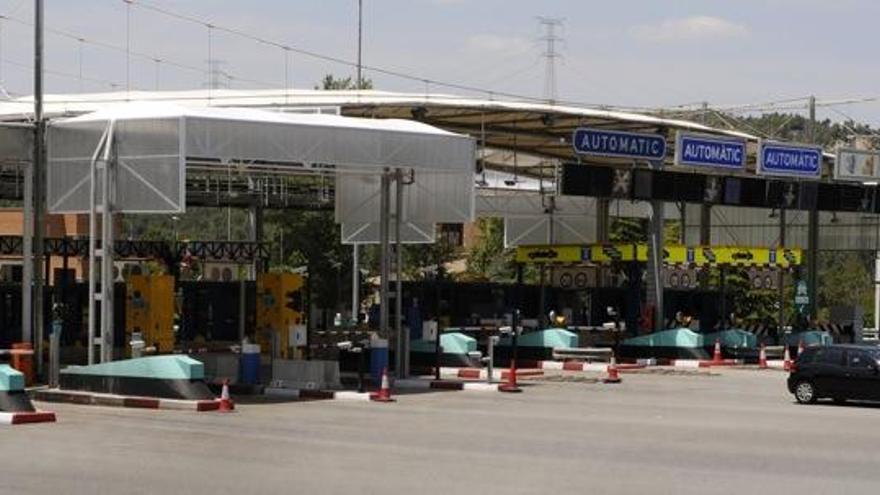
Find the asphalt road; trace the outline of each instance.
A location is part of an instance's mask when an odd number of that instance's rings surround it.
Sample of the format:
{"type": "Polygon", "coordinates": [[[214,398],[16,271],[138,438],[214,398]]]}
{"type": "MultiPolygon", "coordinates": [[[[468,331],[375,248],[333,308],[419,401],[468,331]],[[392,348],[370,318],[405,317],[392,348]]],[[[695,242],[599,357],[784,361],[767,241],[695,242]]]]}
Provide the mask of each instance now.
{"type": "Polygon", "coordinates": [[[880,431],[876,429],[880,408],[830,405],[800,406],[786,393],[783,372],[726,371],[720,376],[625,375],[623,385],[542,382],[517,395],[481,392],[441,392],[402,396],[393,404],[334,401],[244,405],[234,414],[153,411],[53,404],[60,421],[53,425],[26,425],[0,428],[0,493],[21,494],[184,493],[346,493],[418,494],[615,493],[683,494],[732,493],[870,493],[880,484],[880,431]]]}

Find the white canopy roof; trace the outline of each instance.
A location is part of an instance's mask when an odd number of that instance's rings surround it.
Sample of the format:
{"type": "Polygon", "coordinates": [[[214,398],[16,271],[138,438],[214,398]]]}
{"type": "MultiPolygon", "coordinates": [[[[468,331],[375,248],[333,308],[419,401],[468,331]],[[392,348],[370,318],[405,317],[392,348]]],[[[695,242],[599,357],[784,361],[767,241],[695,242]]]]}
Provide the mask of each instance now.
{"type": "MultiPolygon", "coordinates": [[[[126,212],[171,212],[184,210],[184,177],[186,165],[245,168],[252,167],[284,173],[335,173],[341,183],[355,179],[348,176],[374,176],[383,168],[412,170],[416,185],[407,187],[407,217],[432,222],[469,220],[473,214],[474,143],[471,138],[435,128],[419,122],[391,119],[361,119],[322,114],[297,114],[238,108],[192,107],[160,102],[139,102],[106,106],[92,113],[51,122],[49,128],[48,203],[51,212],[83,212],[89,209],[89,173],[91,160],[98,150],[105,130],[112,129],[112,146],[118,163],[117,208],[126,212]],[[455,212],[439,205],[456,204],[455,212]],[[433,214],[431,207],[436,205],[438,214],[433,214]]],[[[338,216],[351,203],[361,209],[375,192],[371,188],[372,181],[361,180],[353,187],[336,187],[347,192],[345,199],[337,195],[338,221],[345,222],[347,218],[338,216]]],[[[372,211],[366,216],[362,211],[357,221],[378,220],[378,211],[372,211]]]]}

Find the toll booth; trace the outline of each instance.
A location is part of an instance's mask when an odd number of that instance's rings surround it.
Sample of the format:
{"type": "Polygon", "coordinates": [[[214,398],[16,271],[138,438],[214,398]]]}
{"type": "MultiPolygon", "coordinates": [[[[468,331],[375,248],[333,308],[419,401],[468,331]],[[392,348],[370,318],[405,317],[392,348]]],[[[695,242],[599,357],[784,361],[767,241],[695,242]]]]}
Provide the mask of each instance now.
{"type": "Polygon", "coordinates": [[[302,275],[289,273],[266,273],[257,275],[256,314],[256,328],[253,336],[263,352],[279,358],[302,358],[307,344],[305,321],[304,279],[302,275]]]}
{"type": "Polygon", "coordinates": [[[599,243],[583,245],[540,245],[518,246],[515,259],[520,266],[530,264],[554,267],[561,286],[587,291],[587,283],[578,282],[579,267],[597,267],[620,278],[620,287],[615,287],[616,296],[597,300],[592,304],[594,316],[599,316],[604,307],[595,307],[617,300],[629,335],[652,332],[654,328],[655,312],[659,311],[663,329],[684,326],[676,318],[678,311],[686,310],[701,323],[695,330],[706,332],[726,328],[735,323],[726,317],[736,309],[730,305],[726,292],[727,277],[733,272],[746,272],[750,288],[760,290],[777,291],[780,274],[797,270],[802,260],[801,249],[751,247],[665,245],[661,251],[660,290],[673,296],[664,298],[664,308],[652,308],[647,301],[643,277],[648,258],[648,245],[636,243],[599,243]]]}
{"type": "Polygon", "coordinates": [[[128,344],[133,332],[140,332],[147,346],[155,346],[158,353],[169,353],[174,349],[175,337],[173,328],[175,315],[174,294],[175,281],[173,275],[151,274],[149,275],[130,275],[126,281],[125,333],[124,350],[126,356],[130,356],[130,348],[128,344]]]}

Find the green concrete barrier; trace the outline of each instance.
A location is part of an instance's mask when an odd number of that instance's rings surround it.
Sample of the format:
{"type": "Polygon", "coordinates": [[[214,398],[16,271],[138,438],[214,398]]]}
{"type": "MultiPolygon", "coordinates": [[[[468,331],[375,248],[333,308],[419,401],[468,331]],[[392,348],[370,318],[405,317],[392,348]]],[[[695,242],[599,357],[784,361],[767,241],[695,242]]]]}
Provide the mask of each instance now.
{"type": "Polygon", "coordinates": [[[20,372],[12,368],[6,364],[0,364],[0,392],[15,392],[24,390],[25,386],[25,382],[24,375],[20,372]]]}
{"type": "Polygon", "coordinates": [[[163,355],[138,358],[85,366],[71,366],[62,370],[61,374],[74,374],[146,378],[172,380],[199,380],[204,379],[204,364],[187,356],[175,355],[163,355]]]}

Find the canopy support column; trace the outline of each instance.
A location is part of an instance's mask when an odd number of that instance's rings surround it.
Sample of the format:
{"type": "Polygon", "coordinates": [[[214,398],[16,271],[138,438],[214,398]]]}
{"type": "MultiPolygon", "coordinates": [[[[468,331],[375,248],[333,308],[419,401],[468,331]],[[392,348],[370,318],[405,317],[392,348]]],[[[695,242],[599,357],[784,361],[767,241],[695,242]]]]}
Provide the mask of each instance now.
{"type": "Polygon", "coordinates": [[[395,174],[395,211],[394,215],[395,241],[395,278],[396,282],[395,307],[395,327],[398,345],[397,353],[398,359],[398,377],[405,378],[409,375],[409,334],[404,332],[402,310],[403,295],[402,280],[402,263],[403,265],[401,234],[402,223],[403,193],[404,182],[402,169],[396,169],[395,174]]]}
{"type": "Polygon", "coordinates": [[[653,327],[656,332],[662,330],[664,325],[662,268],[663,260],[662,254],[664,239],[664,205],[662,201],[651,201],[652,215],[650,225],[647,270],[647,300],[655,309],[653,327]]]}
{"type": "MultiPolygon", "coordinates": [[[[780,268],[778,270],[778,323],[777,336],[781,339],[784,331],[785,321],[784,315],[785,299],[785,293],[784,289],[785,281],[785,273],[784,269],[780,268]]],[[[786,210],[783,208],[779,208],[779,239],[778,248],[785,248],[786,238],[786,210]]]]}
{"type": "Polygon", "coordinates": [[[384,338],[389,337],[389,317],[388,304],[389,300],[388,287],[388,281],[390,273],[389,265],[390,251],[389,233],[390,227],[390,177],[388,169],[386,167],[381,174],[380,185],[380,270],[380,335],[384,338]]]}

